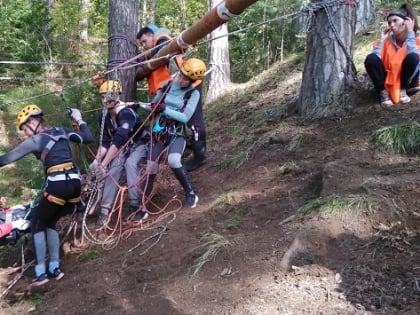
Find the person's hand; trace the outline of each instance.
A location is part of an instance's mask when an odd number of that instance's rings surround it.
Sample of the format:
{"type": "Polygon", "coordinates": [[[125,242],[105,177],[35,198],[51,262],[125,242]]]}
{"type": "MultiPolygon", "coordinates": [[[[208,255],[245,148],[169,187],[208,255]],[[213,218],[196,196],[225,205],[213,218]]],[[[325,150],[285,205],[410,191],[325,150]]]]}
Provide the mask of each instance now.
{"type": "Polygon", "coordinates": [[[19,219],[17,220],[11,222],[11,223],[14,229],[17,229],[23,231],[28,229],[30,225],[30,221],[28,220],[23,219],[19,219]]]}
{"type": "Polygon", "coordinates": [[[100,181],[104,180],[107,177],[108,173],[107,175],[107,170],[100,164],[97,168],[95,172],[95,176],[98,181],[100,181]]]}
{"type": "Polygon", "coordinates": [[[409,18],[411,17],[406,17],[404,22],[405,26],[406,24],[407,32],[412,31],[413,31],[414,27],[414,23],[413,19],[409,18]]]}
{"type": "Polygon", "coordinates": [[[155,112],[155,113],[159,113],[164,111],[166,106],[163,102],[158,102],[160,103],[152,103],[151,106],[151,110],[155,112]]]}
{"type": "Polygon", "coordinates": [[[82,123],[84,123],[80,110],[73,108],[69,109],[71,110],[71,115],[70,113],[71,118],[75,120],[79,125],[82,123]]]}
{"type": "Polygon", "coordinates": [[[89,170],[93,172],[94,171],[96,170],[99,164],[98,160],[95,159],[90,165],[89,163],[89,170]]]}
{"type": "Polygon", "coordinates": [[[96,73],[92,78],[92,82],[96,85],[100,86],[104,81],[105,77],[105,73],[102,71],[98,72],[97,71],[97,75],[96,73]]]}

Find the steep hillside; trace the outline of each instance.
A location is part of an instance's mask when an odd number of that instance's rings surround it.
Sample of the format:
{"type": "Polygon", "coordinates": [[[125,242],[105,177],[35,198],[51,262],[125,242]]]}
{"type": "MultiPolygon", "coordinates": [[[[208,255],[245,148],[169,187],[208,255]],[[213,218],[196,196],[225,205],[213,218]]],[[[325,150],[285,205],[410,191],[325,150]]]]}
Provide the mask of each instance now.
{"type": "MultiPolygon", "coordinates": [[[[370,142],[372,133],[381,127],[409,120],[417,120],[420,113],[420,96],[415,96],[410,104],[387,111],[377,107],[375,97],[366,84],[345,97],[347,115],[309,122],[293,115],[292,105],[297,96],[301,74],[300,64],[296,61],[277,66],[253,83],[232,88],[231,92],[219,102],[207,108],[210,162],[193,174],[193,181],[200,197],[199,207],[193,210],[183,209],[154,229],[134,233],[115,248],[107,251],[88,249],[96,255],[68,254],[62,260],[66,275],[60,282],[50,283],[40,291],[31,293],[42,301],[31,314],[257,314],[388,314],[420,314],[420,177],[418,171],[419,157],[377,151],[370,142]],[[157,233],[163,237],[147,238],[157,233]]],[[[161,189],[157,196],[163,200],[172,198],[174,191],[161,189]]]]}

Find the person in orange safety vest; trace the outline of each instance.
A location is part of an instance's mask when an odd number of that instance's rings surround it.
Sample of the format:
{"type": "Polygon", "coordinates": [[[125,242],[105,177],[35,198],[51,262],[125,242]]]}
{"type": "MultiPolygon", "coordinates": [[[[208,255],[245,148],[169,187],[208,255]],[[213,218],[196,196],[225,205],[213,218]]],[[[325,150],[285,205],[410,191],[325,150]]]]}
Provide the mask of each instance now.
{"type": "Polygon", "coordinates": [[[403,104],[411,102],[409,94],[413,94],[420,90],[419,83],[419,67],[420,39],[416,37],[419,28],[416,15],[412,7],[408,4],[404,4],[399,9],[393,10],[387,15],[387,22],[388,26],[382,34],[382,38],[374,43],[373,51],[365,58],[365,68],[373,83],[375,88],[380,94],[381,105],[385,107],[391,107],[395,104],[401,103],[403,104]]]}

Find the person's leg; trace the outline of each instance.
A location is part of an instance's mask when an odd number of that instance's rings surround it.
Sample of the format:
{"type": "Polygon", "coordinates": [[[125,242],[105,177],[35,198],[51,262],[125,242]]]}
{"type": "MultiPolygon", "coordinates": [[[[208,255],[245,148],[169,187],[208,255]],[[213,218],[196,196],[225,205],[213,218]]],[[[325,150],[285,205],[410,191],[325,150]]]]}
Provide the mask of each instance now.
{"type": "Polygon", "coordinates": [[[60,268],[60,241],[58,232],[56,229],[56,223],[63,216],[74,213],[76,204],[76,198],[80,197],[81,191],[81,183],[79,179],[71,179],[67,180],[50,183],[47,188],[47,192],[52,195],[61,199],[67,203],[63,204],[58,204],[50,201],[45,207],[45,209],[49,209],[53,214],[44,218],[41,212],[41,217],[44,221],[46,226],[45,233],[48,246],[47,248],[49,259],[48,271],[48,276],[57,280],[60,280],[64,275],[60,268]],[[66,202],[71,199],[72,203],[66,202]]]}
{"type": "Polygon", "coordinates": [[[386,71],[382,61],[376,54],[372,53],[366,57],[366,58],[364,63],[366,71],[371,79],[374,86],[377,91],[380,92],[384,90],[384,86],[386,78],[386,71]]]}
{"type": "Polygon", "coordinates": [[[48,224],[48,222],[54,218],[54,211],[55,207],[44,197],[42,197],[39,202],[38,206],[34,209],[31,223],[31,227],[33,244],[35,255],[35,277],[33,281],[33,285],[36,286],[42,285],[48,282],[46,266],[47,244],[47,238],[46,231],[48,224]]]}
{"type": "Polygon", "coordinates": [[[115,197],[117,193],[118,189],[118,184],[124,169],[125,160],[126,158],[124,153],[120,152],[114,159],[111,163],[108,171],[108,175],[105,179],[104,186],[102,194],[101,207],[100,214],[97,221],[96,227],[97,231],[103,228],[108,218],[109,213],[115,201],[115,197]]]}
{"type": "Polygon", "coordinates": [[[403,89],[407,89],[417,87],[419,82],[419,67],[420,59],[419,55],[415,53],[412,53],[407,55],[403,61],[402,65],[401,76],[401,88],[403,89]]]}
{"type": "Polygon", "coordinates": [[[128,192],[129,204],[131,208],[139,208],[140,202],[140,193],[138,184],[140,177],[139,163],[142,158],[147,158],[147,145],[141,144],[132,148],[132,150],[129,156],[126,161],[125,165],[126,175],[127,180],[128,192]]]}
{"type": "Polygon", "coordinates": [[[202,86],[201,84],[196,88],[200,93],[200,98],[195,111],[188,124],[192,131],[192,148],[193,154],[184,164],[185,168],[190,172],[196,170],[207,162],[206,130],[206,126],[204,117],[202,99],[202,86]]]}
{"type": "Polygon", "coordinates": [[[194,208],[198,201],[198,197],[195,193],[192,187],[187,171],[183,166],[181,162],[181,158],[184,151],[186,143],[184,137],[176,137],[171,143],[168,154],[168,164],[174,173],[184,190],[185,194],[184,206],[187,207],[194,208]]]}

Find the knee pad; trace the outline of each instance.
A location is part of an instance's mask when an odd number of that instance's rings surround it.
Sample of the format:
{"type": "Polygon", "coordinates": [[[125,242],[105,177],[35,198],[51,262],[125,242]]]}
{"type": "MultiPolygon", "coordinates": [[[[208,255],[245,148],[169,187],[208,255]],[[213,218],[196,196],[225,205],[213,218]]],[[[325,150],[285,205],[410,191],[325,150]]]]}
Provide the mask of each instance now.
{"type": "Polygon", "coordinates": [[[179,153],[172,153],[168,155],[168,164],[170,168],[174,169],[181,168],[182,166],[181,159],[182,155],[179,153]]]}

